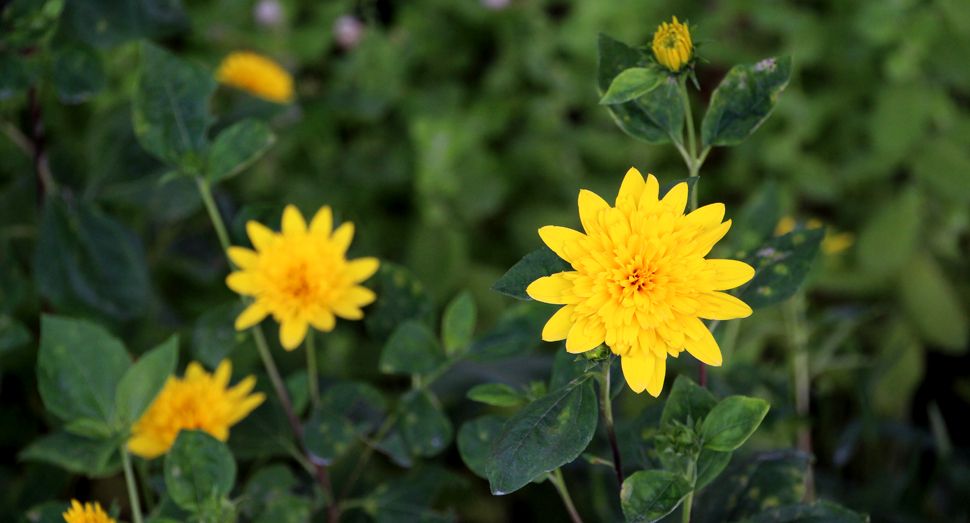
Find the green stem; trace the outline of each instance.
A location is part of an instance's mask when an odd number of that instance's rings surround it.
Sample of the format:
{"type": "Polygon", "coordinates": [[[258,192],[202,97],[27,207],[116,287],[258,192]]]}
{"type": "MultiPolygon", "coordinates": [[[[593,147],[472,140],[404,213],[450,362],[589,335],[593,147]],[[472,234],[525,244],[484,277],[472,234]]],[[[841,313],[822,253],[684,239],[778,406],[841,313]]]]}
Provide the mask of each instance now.
{"type": "Polygon", "coordinates": [[[549,474],[549,480],[554,485],[561,497],[573,523],[582,523],[582,520],[577,511],[574,505],[566,486],[561,470],[557,468],[549,474]]]}
{"type": "Polygon", "coordinates": [[[142,523],[142,516],[140,504],[131,463],[131,459],[123,442],[120,450],[121,452],[124,472],[126,479],[127,487],[132,511],[133,523],[142,523]]]}
{"type": "Polygon", "coordinates": [[[603,367],[603,371],[599,379],[601,386],[600,403],[609,440],[613,455],[613,466],[617,478],[618,484],[622,487],[624,480],[622,465],[617,439],[615,434],[612,410],[612,405],[610,376],[611,360],[604,363],[603,367]]]}
{"type": "MultiPolygon", "coordinates": [[[[685,118],[687,126],[687,135],[686,139],[688,148],[689,156],[688,166],[691,177],[696,177],[700,168],[696,148],[696,137],[691,107],[688,93],[686,85],[686,76],[683,76],[679,82],[680,91],[685,111],[685,118]]],[[[697,206],[697,193],[693,190],[690,202],[690,211],[696,210],[697,206]]]]}
{"type": "Polygon", "coordinates": [[[682,523],[690,523],[694,493],[697,478],[696,467],[696,455],[694,460],[691,464],[688,473],[688,479],[692,489],[685,499],[683,505],[683,510],[682,523]]]}
{"type": "MultiPolygon", "coordinates": [[[[223,220],[212,195],[211,188],[208,182],[199,175],[195,179],[205,206],[215,229],[224,253],[228,257],[226,253],[231,245],[229,237],[223,220]]],[[[234,266],[231,260],[229,260],[230,266],[234,266]]]]}
{"type": "MultiPolygon", "coordinates": [[[[808,349],[809,336],[806,324],[805,311],[805,296],[803,292],[797,292],[785,305],[785,319],[791,351],[793,355],[792,363],[795,386],[795,404],[797,413],[804,423],[798,432],[797,443],[799,450],[808,453],[812,452],[811,430],[809,426],[811,381],[810,361],[808,349]]],[[[807,466],[805,481],[805,501],[812,501],[815,496],[813,470],[810,462],[807,466]]]]}
{"type": "Polygon", "coordinates": [[[149,513],[154,509],[155,501],[149,482],[149,475],[147,465],[147,461],[143,460],[139,460],[134,463],[136,472],[140,483],[141,489],[146,505],[146,509],[149,513]]]}
{"type": "Polygon", "coordinates": [[[307,355],[307,364],[309,388],[312,404],[315,406],[319,405],[320,401],[319,385],[317,375],[318,373],[316,351],[314,341],[314,331],[312,327],[308,329],[305,340],[305,344],[307,355]]]}

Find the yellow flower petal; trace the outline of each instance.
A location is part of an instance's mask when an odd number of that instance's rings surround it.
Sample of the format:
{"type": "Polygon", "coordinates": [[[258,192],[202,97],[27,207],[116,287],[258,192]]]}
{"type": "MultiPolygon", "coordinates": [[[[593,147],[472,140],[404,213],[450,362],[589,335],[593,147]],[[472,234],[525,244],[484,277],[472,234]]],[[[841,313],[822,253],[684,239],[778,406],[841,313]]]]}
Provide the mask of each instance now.
{"type": "Polygon", "coordinates": [[[607,202],[597,195],[587,190],[581,190],[578,199],[580,217],[584,228],[587,234],[593,234],[598,232],[602,228],[599,221],[601,212],[610,208],[607,202]]]}
{"type": "Polygon", "coordinates": [[[721,222],[725,213],[725,206],[721,203],[714,203],[699,208],[687,215],[687,221],[695,224],[701,227],[706,231],[718,226],[721,222]]]}
{"type": "Polygon", "coordinates": [[[596,333],[586,328],[588,324],[583,319],[573,325],[567,337],[566,348],[567,352],[574,353],[580,353],[592,350],[604,342],[604,337],[596,335],[596,333]]]}
{"type": "Polygon", "coordinates": [[[307,226],[305,221],[301,213],[293,204],[286,206],[283,212],[281,226],[283,235],[286,236],[301,235],[306,234],[307,226]]]}
{"type": "Polygon", "coordinates": [[[659,183],[656,177],[652,174],[648,174],[639,202],[639,208],[644,209],[651,207],[659,201],[659,183]]]}
{"type": "Polygon", "coordinates": [[[654,373],[654,368],[657,360],[655,356],[641,352],[636,353],[638,354],[621,356],[621,365],[625,379],[632,390],[638,394],[647,389],[653,379],[654,373]]]}
{"type": "Polygon", "coordinates": [[[674,186],[664,197],[662,201],[672,212],[679,214],[683,214],[688,200],[689,190],[687,183],[683,182],[674,186]]]}
{"type": "Polygon", "coordinates": [[[293,350],[299,346],[305,339],[308,327],[307,321],[299,318],[296,318],[284,321],[280,324],[280,342],[284,349],[289,350],[293,350]]]}
{"type": "Polygon", "coordinates": [[[539,235],[545,244],[563,260],[570,261],[570,258],[564,248],[567,242],[582,240],[586,236],[579,232],[569,228],[554,226],[545,226],[538,230],[539,235]]]}
{"type": "Polygon", "coordinates": [[[739,299],[733,296],[719,292],[714,292],[700,295],[697,299],[702,302],[706,307],[698,313],[699,317],[707,319],[725,320],[749,317],[753,311],[749,306],[739,299]]]}
{"type": "Polygon", "coordinates": [[[731,227],[732,221],[728,220],[702,234],[696,238],[698,255],[704,256],[708,254],[715,244],[723,238],[731,227]]]}
{"type": "Polygon", "coordinates": [[[333,218],[332,211],[329,206],[324,206],[320,208],[311,221],[310,226],[310,231],[315,234],[320,234],[328,237],[332,233],[333,218]]]}
{"type": "Polygon", "coordinates": [[[342,318],[350,320],[358,320],[363,318],[363,311],[356,306],[348,302],[339,301],[334,303],[332,309],[334,314],[342,318]]]}
{"type": "Polygon", "coordinates": [[[567,338],[569,332],[573,325],[571,318],[572,313],[575,308],[574,306],[568,305],[561,308],[548,320],[543,329],[542,334],[542,340],[549,342],[560,341],[567,338]]]}
{"type": "Polygon", "coordinates": [[[267,249],[274,243],[275,235],[272,230],[261,224],[255,221],[249,221],[246,225],[247,233],[254,247],[258,251],[262,251],[267,249]]]}
{"type": "Polygon", "coordinates": [[[353,260],[347,262],[346,276],[354,283],[360,283],[365,281],[379,270],[380,262],[377,258],[366,257],[368,258],[360,258],[353,260]]]}
{"type": "Polygon", "coordinates": [[[334,329],[336,320],[334,314],[328,310],[321,310],[309,319],[310,324],[316,329],[322,332],[329,332],[334,329]]]}
{"type": "Polygon", "coordinates": [[[707,260],[707,268],[716,270],[715,285],[714,290],[726,290],[735,288],[748,282],[755,276],[755,269],[749,265],[743,262],[734,260],[725,260],[715,259],[713,260],[707,260]]]}
{"type": "Polygon", "coordinates": [[[555,304],[564,304],[562,293],[572,288],[573,283],[565,277],[565,273],[558,273],[553,275],[538,279],[528,286],[526,290],[527,294],[535,300],[546,303],[555,304]]]}
{"type": "Polygon", "coordinates": [[[269,311],[257,301],[248,306],[237,318],[235,322],[235,330],[240,331],[245,330],[261,322],[269,313],[269,311]]]}
{"type": "Polygon", "coordinates": [[[340,301],[345,302],[355,307],[362,307],[374,302],[377,296],[373,291],[365,287],[359,286],[355,286],[346,290],[340,301]]]}
{"type": "Polygon", "coordinates": [[[248,269],[254,267],[258,262],[258,255],[254,250],[240,247],[232,246],[227,250],[227,254],[233,263],[241,269],[248,269]]]}
{"type": "Polygon", "coordinates": [[[256,284],[252,273],[242,271],[238,271],[229,274],[226,278],[226,285],[232,290],[237,293],[249,296],[253,296],[258,294],[260,287],[256,284]]]}
{"type": "Polygon", "coordinates": [[[333,244],[336,251],[343,255],[349,246],[352,240],[354,232],[354,225],[350,222],[344,222],[334,231],[332,239],[333,244]]]}
{"type": "Polygon", "coordinates": [[[722,363],[722,354],[713,336],[707,328],[698,318],[690,318],[687,320],[696,324],[691,334],[699,334],[696,339],[689,336],[684,339],[684,348],[693,356],[700,361],[708,365],[715,366],[720,366],[722,363]]]}
{"type": "Polygon", "coordinates": [[[662,389],[665,380],[666,364],[666,359],[655,357],[655,363],[653,371],[653,376],[647,387],[647,392],[654,397],[658,397],[662,389]]]}
{"type": "Polygon", "coordinates": [[[620,199],[630,197],[636,206],[639,201],[645,186],[644,178],[636,168],[630,168],[625,176],[620,188],[616,201],[616,206],[620,206],[620,199]]]}
{"type": "Polygon", "coordinates": [[[220,388],[226,388],[228,385],[231,378],[231,361],[227,359],[223,359],[218,366],[213,376],[214,384],[220,388]]]}

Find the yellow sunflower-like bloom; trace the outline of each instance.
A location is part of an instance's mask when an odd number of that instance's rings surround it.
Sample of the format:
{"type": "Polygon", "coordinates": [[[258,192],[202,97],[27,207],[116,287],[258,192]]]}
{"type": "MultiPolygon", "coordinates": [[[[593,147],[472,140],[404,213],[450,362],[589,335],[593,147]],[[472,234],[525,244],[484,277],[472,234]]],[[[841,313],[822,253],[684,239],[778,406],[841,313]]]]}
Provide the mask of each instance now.
{"type": "Polygon", "coordinates": [[[719,291],[741,286],[754,276],[754,269],[741,261],[704,258],[728,230],[732,222],[723,222],[724,204],[710,204],[684,216],[688,195],[687,183],[678,184],[659,201],[659,184],[652,174],[645,181],[637,169],[629,169],[613,207],[591,191],[581,190],[577,204],[585,234],[566,228],[549,225],[538,230],[543,241],[575,270],[537,279],[526,290],[537,301],[565,305],[546,323],[541,336],[546,341],[566,340],[566,350],[571,353],[587,352],[605,342],[615,354],[621,355],[623,372],[629,386],[637,393],[646,390],[655,397],[662,391],[668,354],[676,358],[684,349],[706,364],[718,366],[723,362],[719,347],[701,318],[724,320],[747,317],[753,310],[739,299],[719,291]]]}
{"type": "Polygon", "coordinates": [[[692,58],[693,48],[690,32],[687,26],[678,22],[675,16],[671,24],[665,22],[660,25],[654,36],[652,49],[657,60],[660,64],[674,72],[678,72],[692,58]]]}
{"type": "Polygon", "coordinates": [[[223,60],[216,73],[216,77],[219,82],[242,89],[254,95],[270,101],[283,104],[291,102],[294,96],[293,79],[289,73],[272,60],[256,53],[241,51],[232,53],[223,60]]]}
{"type": "Polygon", "coordinates": [[[152,404],[132,428],[132,434],[127,443],[127,448],[131,453],[149,459],[163,455],[170,449],[181,430],[202,430],[224,442],[229,436],[229,428],[240,421],[265,400],[264,393],[250,394],[256,382],[255,376],[249,376],[233,387],[228,387],[231,374],[231,364],[229,360],[222,360],[214,374],[208,374],[198,362],[189,363],[183,379],[171,376],[152,404]]]}
{"type": "Polygon", "coordinates": [[[67,523],[116,523],[116,520],[108,516],[99,503],[95,502],[94,504],[88,503],[82,504],[76,500],[71,501],[72,506],[65,512],[62,515],[67,523]]]}
{"type": "Polygon", "coordinates": [[[235,324],[237,330],[244,330],[258,323],[271,313],[280,325],[280,342],[288,350],[293,350],[304,340],[309,326],[327,333],[335,327],[335,316],[350,320],[363,319],[362,308],[377,299],[374,291],[358,285],[378,271],[379,261],[375,258],[361,258],[348,261],[345,256],[354,234],[354,225],[346,221],[334,231],[332,212],[328,205],[318,211],[308,226],[297,208],[289,204],[282,214],[282,233],[276,233],[256,221],[247,222],[247,232],[256,251],[232,246],[227,254],[241,270],[231,273],[226,280],[229,288],[240,294],[254,297],[255,301],[239,315],[235,324]]]}

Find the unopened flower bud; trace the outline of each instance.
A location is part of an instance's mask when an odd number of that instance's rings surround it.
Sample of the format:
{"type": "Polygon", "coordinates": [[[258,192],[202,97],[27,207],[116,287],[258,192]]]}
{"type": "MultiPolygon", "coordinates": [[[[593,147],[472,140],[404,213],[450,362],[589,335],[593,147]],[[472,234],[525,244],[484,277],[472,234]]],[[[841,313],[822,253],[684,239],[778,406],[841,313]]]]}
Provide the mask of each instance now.
{"type": "Polygon", "coordinates": [[[680,71],[682,67],[690,61],[693,55],[693,47],[689,28],[685,25],[678,22],[676,17],[673,17],[673,22],[669,24],[665,22],[659,27],[654,36],[652,48],[656,59],[659,64],[674,72],[680,71]]]}

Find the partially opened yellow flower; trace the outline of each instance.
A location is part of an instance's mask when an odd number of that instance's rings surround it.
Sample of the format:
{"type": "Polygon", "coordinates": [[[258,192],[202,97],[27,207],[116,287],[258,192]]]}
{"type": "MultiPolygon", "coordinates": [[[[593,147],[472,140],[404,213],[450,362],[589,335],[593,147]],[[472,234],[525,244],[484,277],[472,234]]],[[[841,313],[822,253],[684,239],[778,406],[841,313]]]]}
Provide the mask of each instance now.
{"type": "Polygon", "coordinates": [[[678,184],[659,201],[659,184],[652,174],[645,181],[637,169],[629,169],[613,207],[591,191],[582,190],[579,195],[579,214],[586,234],[558,226],[547,226],[538,230],[543,242],[574,269],[538,279],[527,288],[528,295],[541,302],[565,305],[546,323],[541,336],[546,341],[566,340],[566,350],[571,353],[587,352],[605,342],[615,354],[621,355],[623,372],[629,386],[637,393],[646,390],[655,397],[662,391],[668,355],[676,357],[685,349],[705,364],[718,366],[723,362],[719,347],[701,318],[724,320],[747,317],[753,310],[739,299],[719,291],[730,289],[748,282],[754,275],[754,269],[741,261],[704,258],[728,230],[732,222],[723,222],[724,204],[710,204],[684,216],[689,191],[686,183],[678,184]]]}
{"type": "Polygon", "coordinates": [[[132,428],[132,434],[127,443],[128,450],[133,454],[149,459],[163,455],[170,449],[181,430],[202,430],[223,442],[229,437],[229,428],[242,420],[266,399],[263,393],[250,394],[256,382],[255,376],[249,376],[232,387],[228,387],[231,375],[231,364],[229,360],[222,360],[214,374],[208,374],[198,362],[189,363],[183,379],[171,376],[152,404],[132,428]]]}
{"type": "Polygon", "coordinates": [[[62,514],[66,523],[116,523],[116,520],[108,516],[97,501],[93,505],[90,503],[81,504],[78,500],[71,500],[72,507],[62,514]]]}
{"type": "Polygon", "coordinates": [[[237,293],[255,298],[254,302],[236,319],[236,330],[243,330],[257,324],[270,314],[280,323],[280,342],[288,350],[293,350],[304,340],[309,326],[327,333],[335,327],[335,316],[350,320],[363,319],[362,308],[376,300],[375,292],[359,285],[379,269],[379,261],[375,258],[361,258],[348,261],[345,256],[354,234],[354,225],[346,221],[334,231],[332,212],[328,205],[318,211],[308,226],[300,212],[291,204],[282,213],[282,233],[276,233],[256,221],[247,222],[247,231],[255,250],[231,246],[227,253],[240,270],[227,276],[227,285],[237,293]]]}
{"type": "Polygon", "coordinates": [[[655,33],[652,48],[657,62],[672,71],[677,72],[690,61],[693,55],[693,46],[689,29],[686,25],[679,23],[675,16],[670,24],[664,22],[660,25],[655,33]]]}
{"type": "Polygon", "coordinates": [[[216,77],[219,82],[242,89],[254,95],[270,101],[283,104],[291,102],[294,96],[293,80],[290,74],[276,63],[268,58],[252,52],[241,51],[232,53],[223,60],[216,73],[216,77]]]}

